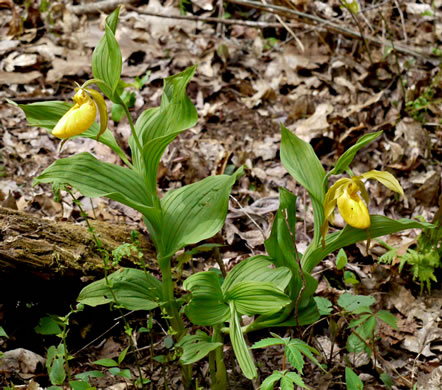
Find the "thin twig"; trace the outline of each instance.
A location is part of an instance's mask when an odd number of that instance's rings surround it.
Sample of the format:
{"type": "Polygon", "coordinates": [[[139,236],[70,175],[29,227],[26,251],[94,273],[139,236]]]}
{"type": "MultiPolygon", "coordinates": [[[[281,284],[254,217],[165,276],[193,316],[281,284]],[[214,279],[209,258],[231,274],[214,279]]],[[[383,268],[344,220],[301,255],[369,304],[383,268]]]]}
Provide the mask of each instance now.
{"type": "Polygon", "coordinates": [[[244,214],[248,217],[251,221],[258,229],[261,233],[264,239],[266,239],[266,236],[264,231],[263,230],[255,220],[251,217],[249,213],[245,210],[237,199],[231,195],[230,194],[230,198],[235,201],[244,214]]]}
{"type": "Polygon", "coordinates": [[[404,39],[405,43],[408,39],[408,38],[406,30],[404,16],[399,4],[397,0],[394,0],[396,7],[400,16],[402,28],[404,39]]]}
{"type": "MultiPolygon", "coordinates": [[[[275,15],[278,20],[283,26],[290,34],[295,40],[303,53],[305,50],[304,46],[300,40],[293,31],[282,19],[280,15],[277,14],[275,15]]],[[[267,4],[266,0],[261,0],[262,3],[267,5],[267,4]]]]}
{"type": "MultiPolygon", "coordinates": [[[[274,5],[265,5],[256,1],[248,0],[226,0],[227,2],[252,8],[262,9],[268,12],[282,14],[287,17],[294,16],[304,21],[304,23],[317,24],[326,29],[357,39],[362,39],[360,33],[346,28],[340,25],[317,16],[280,6],[274,5]]],[[[414,48],[406,47],[395,42],[396,51],[403,54],[430,59],[436,59],[439,57],[430,52],[426,52],[414,48]]],[[[378,38],[367,36],[366,39],[370,42],[382,47],[386,45],[389,46],[389,42],[378,38]]]]}
{"type": "Polygon", "coordinates": [[[109,328],[101,334],[88,343],[72,354],[72,356],[76,356],[77,355],[84,350],[102,338],[113,329],[117,326],[120,325],[120,321],[116,322],[109,328]]]}
{"type": "Polygon", "coordinates": [[[227,275],[227,272],[223,261],[220,254],[219,248],[216,247],[214,250],[214,256],[216,261],[220,268],[222,274],[225,279],[227,275]]]}
{"type": "Polygon", "coordinates": [[[340,0],[341,5],[349,12],[353,20],[356,24],[358,28],[360,35],[365,47],[366,48],[370,63],[373,67],[374,63],[371,54],[371,52],[364,34],[363,31],[362,27],[358,18],[357,15],[352,12],[352,10],[347,7],[343,0],[340,0]]]}
{"type": "MultiPolygon", "coordinates": [[[[218,0],[218,19],[223,20],[225,20],[224,15],[224,1],[222,0],[218,0]]],[[[220,22],[217,25],[216,30],[219,36],[220,35],[223,39],[225,34],[224,24],[220,22]]]]}
{"type": "Polygon", "coordinates": [[[138,0],[103,0],[105,1],[86,3],[88,4],[78,5],[73,6],[68,4],[67,8],[69,11],[76,15],[96,13],[105,12],[112,12],[114,9],[123,4],[126,5],[132,3],[134,3],[138,0]]]}
{"type": "MultiPolygon", "coordinates": [[[[227,19],[216,17],[204,17],[192,15],[168,15],[155,13],[138,9],[132,6],[126,6],[127,9],[134,11],[140,14],[154,17],[172,19],[192,21],[198,22],[199,21],[207,23],[214,23],[228,25],[240,25],[249,27],[260,28],[282,28],[281,24],[273,22],[251,21],[242,20],[234,19],[227,19]]],[[[297,24],[295,24],[287,24],[288,27],[294,28],[300,26],[297,24]]]]}
{"type": "Polygon", "coordinates": [[[403,95],[404,101],[406,100],[406,95],[405,84],[402,78],[402,71],[400,66],[396,48],[394,43],[392,34],[389,27],[388,23],[385,18],[381,12],[379,12],[379,14],[383,21],[384,22],[387,34],[391,43],[393,54],[395,60],[395,64],[397,68],[397,75],[399,79],[403,95]]]}

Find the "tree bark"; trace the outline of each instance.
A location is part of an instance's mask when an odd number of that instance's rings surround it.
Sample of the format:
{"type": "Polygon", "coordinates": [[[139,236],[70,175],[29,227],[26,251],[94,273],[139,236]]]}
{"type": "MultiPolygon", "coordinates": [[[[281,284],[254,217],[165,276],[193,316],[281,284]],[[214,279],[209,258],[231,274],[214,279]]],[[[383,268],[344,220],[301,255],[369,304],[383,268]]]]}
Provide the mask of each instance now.
{"type": "MultiPolygon", "coordinates": [[[[0,207],[0,279],[5,278],[12,274],[20,273],[31,274],[46,279],[51,279],[57,275],[65,277],[79,277],[86,276],[95,278],[103,276],[103,261],[87,226],[68,222],[59,222],[6,208],[0,207]]],[[[98,221],[90,221],[105,249],[110,252],[122,244],[131,242],[131,229],[126,225],[119,225],[98,221]]],[[[139,233],[140,247],[144,255],[144,261],[148,269],[158,270],[155,259],[155,251],[152,242],[139,233]]],[[[139,259],[134,255],[122,261],[121,265],[130,266],[139,259]]]]}

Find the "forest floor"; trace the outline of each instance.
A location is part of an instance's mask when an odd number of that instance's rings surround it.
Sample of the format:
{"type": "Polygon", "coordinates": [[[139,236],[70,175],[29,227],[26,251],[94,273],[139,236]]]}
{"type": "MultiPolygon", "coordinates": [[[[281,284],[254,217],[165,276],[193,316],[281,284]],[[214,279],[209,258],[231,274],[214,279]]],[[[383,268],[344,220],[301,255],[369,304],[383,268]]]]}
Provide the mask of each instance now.
{"type": "MultiPolygon", "coordinates": [[[[366,184],[371,198],[370,213],[396,218],[418,218],[431,223],[441,206],[442,106],[442,1],[360,1],[361,10],[355,18],[336,0],[318,1],[282,0],[271,3],[298,11],[298,15],[265,10],[227,0],[221,13],[215,0],[182,1],[182,7],[194,20],[180,18],[179,2],[151,0],[148,5],[143,1],[133,1],[122,7],[116,36],[121,46],[123,61],[122,79],[128,81],[148,75],[145,85],[134,93],[132,115],[135,119],[145,109],[159,105],[164,78],[199,63],[199,67],[187,90],[199,113],[198,125],[180,135],[165,151],[157,178],[164,192],[215,174],[229,173],[245,163],[246,173],[233,188],[226,225],[213,241],[224,245],[218,251],[228,270],[249,255],[264,253],[264,239],[269,236],[281,186],[298,195],[297,249],[302,253],[312,238],[313,216],[306,193],[285,170],[280,161],[281,124],[312,145],[327,172],[341,154],[366,133],[382,130],[384,134],[357,154],[351,166],[356,175],[374,169],[391,171],[405,190],[405,198],[398,197],[374,180],[366,184]],[[231,24],[210,22],[211,17],[225,17],[231,24]],[[362,30],[367,44],[356,37],[362,30]],[[304,15],[316,16],[315,22],[304,15]]],[[[55,201],[50,185],[32,186],[32,180],[56,159],[87,151],[104,161],[117,164],[118,159],[104,145],[81,137],[67,142],[59,154],[58,141],[44,129],[27,126],[24,112],[4,99],[22,103],[53,100],[71,101],[74,85],[91,78],[91,55],[103,33],[105,13],[94,12],[102,2],[83,2],[90,7],[84,11],[79,2],[0,1],[0,140],[0,205],[52,220],[85,223],[82,215],[68,194],[62,193],[61,202],[55,201]]],[[[374,240],[367,255],[365,242],[345,248],[349,261],[345,269],[354,274],[358,284],[344,284],[343,271],[336,268],[336,253],[329,256],[313,272],[319,283],[317,294],[335,303],[344,291],[376,297],[375,310],[389,310],[398,320],[398,330],[382,325],[377,330],[378,363],[365,353],[351,355],[345,350],[348,330],[343,322],[336,338],[331,340],[329,318],[304,330],[303,339],[321,352],[322,362],[328,364],[328,373],[322,373],[315,365],[305,365],[304,380],[313,389],[345,389],[344,369],[348,361],[364,382],[364,389],[442,389],[442,296],[440,267],[430,291],[412,273],[407,264],[399,273],[399,255],[390,264],[378,262],[387,249],[374,240]],[[378,372],[387,372],[394,382],[390,387],[381,380],[378,372]]],[[[4,352],[22,348],[45,358],[49,346],[58,344],[58,337],[39,334],[33,330],[43,316],[68,314],[80,290],[51,285],[49,294],[40,294],[39,287],[20,285],[0,293],[0,325],[9,337],[0,337],[0,350],[4,352]]],[[[73,375],[96,368],[93,360],[117,357],[128,343],[118,312],[99,307],[73,316],[67,343],[74,357],[70,362],[73,375]]],[[[160,312],[152,311],[153,327],[150,333],[137,335],[138,357],[152,388],[181,388],[178,362],[166,360],[172,357],[160,312]]],[[[126,225],[145,233],[139,213],[108,199],[78,198],[91,219],[126,225]]],[[[32,361],[0,366],[0,386],[35,389],[51,386],[44,367],[35,367],[35,354],[32,361]]],[[[281,348],[254,351],[262,379],[284,365],[281,348]]],[[[416,246],[420,230],[408,230],[382,239],[402,254],[416,246]]],[[[227,344],[225,353],[232,390],[254,388],[234,363],[231,347],[227,344]]],[[[108,123],[118,142],[128,150],[129,123],[126,118],[108,123]]],[[[94,382],[98,388],[123,389],[131,384],[123,378],[109,375],[94,382]]],[[[214,254],[195,255],[191,265],[195,272],[215,266],[214,254]]],[[[208,361],[202,359],[193,370],[201,388],[208,388],[208,361]]],[[[147,316],[136,312],[126,317],[134,327],[146,326],[147,316]]],[[[269,336],[267,331],[249,336],[250,343],[269,336]]],[[[128,356],[125,367],[136,373],[133,356],[128,356]]],[[[280,336],[292,335],[292,329],[278,329],[280,336]]],[[[345,223],[338,218],[334,227],[339,230],[345,223]]]]}

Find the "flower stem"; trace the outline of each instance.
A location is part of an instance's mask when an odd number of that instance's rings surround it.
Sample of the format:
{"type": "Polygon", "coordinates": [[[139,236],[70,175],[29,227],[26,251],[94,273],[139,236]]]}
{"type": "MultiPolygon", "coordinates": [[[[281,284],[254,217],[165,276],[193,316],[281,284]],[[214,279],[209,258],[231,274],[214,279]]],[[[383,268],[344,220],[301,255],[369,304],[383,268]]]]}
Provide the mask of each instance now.
{"type": "Polygon", "coordinates": [[[221,326],[217,324],[214,328],[214,342],[222,342],[222,345],[215,350],[216,358],[216,384],[220,390],[227,388],[227,374],[225,365],[224,361],[223,350],[224,343],[222,334],[220,330],[221,326]]]}
{"type": "Polygon", "coordinates": [[[119,97],[118,99],[120,104],[123,108],[128,119],[131,130],[131,133],[134,138],[136,144],[139,151],[140,155],[142,155],[142,147],[135,129],[135,127],[128,108],[124,101],[119,97]]]}
{"type": "MultiPolygon", "coordinates": [[[[171,268],[171,256],[162,257],[159,253],[158,260],[162,276],[163,292],[163,300],[165,303],[164,308],[169,319],[171,329],[175,335],[177,341],[180,341],[184,337],[187,332],[183,321],[178,311],[174,294],[172,275],[171,268]]],[[[182,364],[181,368],[183,384],[186,389],[190,389],[192,380],[192,366],[182,364]]]]}

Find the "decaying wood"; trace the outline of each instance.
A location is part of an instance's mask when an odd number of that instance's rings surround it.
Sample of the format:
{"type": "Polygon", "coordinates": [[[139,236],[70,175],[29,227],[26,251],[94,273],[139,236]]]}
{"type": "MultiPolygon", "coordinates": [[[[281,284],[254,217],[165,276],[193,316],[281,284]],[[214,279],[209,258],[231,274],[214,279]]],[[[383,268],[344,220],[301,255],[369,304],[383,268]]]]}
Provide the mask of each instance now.
{"type": "MultiPolygon", "coordinates": [[[[0,207],[0,276],[5,277],[9,274],[19,272],[31,273],[47,279],[56,275],[71,276],[103,276],[103,262],[97,249],[92,236],[85,225],[66,222],[59,222],[6,208],[0,207]]],[[[131,229],[125,225],[119,225],[98,221],[90,221],[99,236],[104,248],[110,252],[121,244],[130,242],[131,229]]],[[[147,267],[151,269],[155,268],[155,254],[153,244],[140,233],[140,246],[144,255],[144,260],[147,267]]],[[[127,261],[136,261],[135,255],[127,261]]]]}

